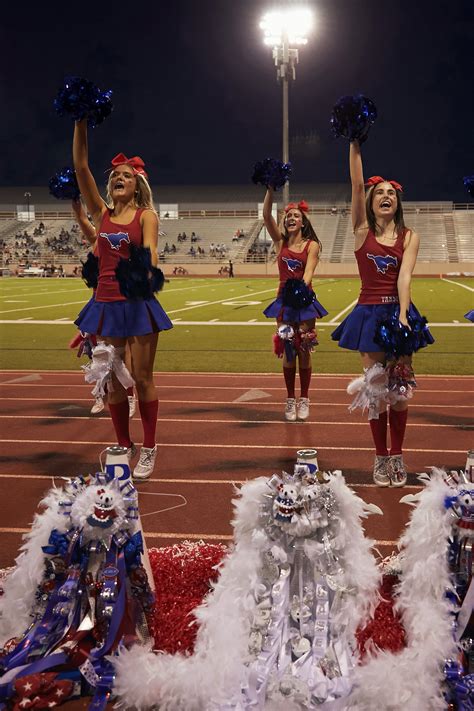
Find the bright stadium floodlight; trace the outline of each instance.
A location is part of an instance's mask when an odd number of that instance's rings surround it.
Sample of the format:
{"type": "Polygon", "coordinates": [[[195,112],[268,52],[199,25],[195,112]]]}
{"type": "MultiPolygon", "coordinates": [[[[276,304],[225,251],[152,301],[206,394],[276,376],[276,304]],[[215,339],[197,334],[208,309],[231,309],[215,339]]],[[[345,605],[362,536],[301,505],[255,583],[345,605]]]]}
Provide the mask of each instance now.
{"type": "MultiPolygon", "coordinates": [[[[307,44],[307,35],[311,32],[314,23],[312,11],[307,7],[301,7],[270,11],[265,14],[260,22],[260,26],[264,34],[264,43],[273,48],[273,57],[277,71],[277,79],[282,81],[283,109],[283,144],[282,159],[286,164],[289,160],[289,121],[288,98],[288,79],[290,75],[293,81],[296,77],[295,68],[299,60],[297,47],[307,44]]],[[[283,189],[283,200],[286,205],[289,201],[289,185],[287,181],[283,189]]]]}
{"type": "Polygon", "coordinates": [[[260,26],[264,33],[264,43],[273,47],[282,46],[286,39],[290,46],[301,45],[307,44],[307,34],[309,34],[313,26],[313,15],[310,8],[298,8],[272,11],[265,14],[260,22],[260,26]]]}

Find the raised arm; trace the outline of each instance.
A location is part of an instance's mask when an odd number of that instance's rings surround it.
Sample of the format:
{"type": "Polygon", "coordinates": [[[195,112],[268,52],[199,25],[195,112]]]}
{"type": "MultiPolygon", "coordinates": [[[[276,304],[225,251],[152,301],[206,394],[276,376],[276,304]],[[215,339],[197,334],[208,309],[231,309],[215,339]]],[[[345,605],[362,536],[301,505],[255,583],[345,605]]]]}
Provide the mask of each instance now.
{"type": "Polygon", "coordinates": [[[410,231],[405,238],[406,242],[397,283],[397,287],[400,306],[400,315],[399,319],[402,324],[408,326],[407,316],[407,312],[410,305],[411,297],[411,281],[412,275],[416,262],[419,246],[419,236],[414,232],[410,231]]]}
{"type": "Polygon", "coordinates": [[[72,209],[79,225],[81,231],[84,236],[91,245],[95,244],[97,236],[96,230],[88,218],[80,198],[72,202],[72,209]]]}
{"type": "Polygon", "coordinates": [[[318,243],[314,241],[310,243],[307,261],[303,277],[304,282],[308,286],[310,284],[319,260],[320,247],[318,243]]]}
{"type": "Polygon", "coordinates": [[[263,216],[265,225],[273,242],[277,245],[282,241],[282,234],[275,219],[272,214],[273,196],[274,191],[272,187],[268,187],[265,196],[263,206],[263,216]]]}
{"type": "Polygon", "coordinates": [[[76,175],[80,191],[86,204],[88,211],[92,217],[96,228],[99,226],[102,215],[106,208],[103,200],[99,192],[94,178],[90,170],[88,160],[87,119],[84,119],[75,123],[73,143],[73,158],[76,175]]]}
{"type": "Polygon", "coordinates": [[[151,254],[151,261],[153,266],[156,266],[158,262],[158,255],[157,250],[158,246],[158,242],[159,220],[157,215],[154,210],[146,209],[142,214],[140,219],[143,233],[143,246],[150,248],[151,254]]]}
{"type": "Polygon", "coordinates": [[[349,157],[351,184],[352,188],[352,199],[351,206],[352,222],[354,234],[360,229],[366,227],[367,223],[365,200],[365,192],[363,170],[361,150],[359,143],[356,139],[350,143],[350,153],[349,157]]]}

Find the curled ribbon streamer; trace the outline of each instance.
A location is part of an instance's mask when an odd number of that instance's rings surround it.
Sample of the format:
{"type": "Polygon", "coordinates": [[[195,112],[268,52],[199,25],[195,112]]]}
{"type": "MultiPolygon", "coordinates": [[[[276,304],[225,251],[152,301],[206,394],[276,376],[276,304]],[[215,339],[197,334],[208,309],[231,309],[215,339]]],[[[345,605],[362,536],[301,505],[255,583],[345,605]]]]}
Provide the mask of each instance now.
{"type": "Polygon", "coordinates": [[[114,373],[121,384],[125,389],[131,387],[135,384],[125,364],[118,353],[116,348],[112,345],[99,342],[92,352],[92,362],[81,367],[85,373],[85,381],[88,383],[97,383],[91,392],[94,397],[104,397],[106,393],[106,386],[109,391],[113,391],[112,382],[112,373],[114,373]]]}
{"type": "Polygon", "coordinates": [[[388,389],[388,376],[384,366],[380,363],[376,363],[368,368],[363,376],[356,379],[349,384],[347,393],[352,394],[356,393],[354,400],[348,408],[350,412],[360,407],[364,412],[368,408],[368,419],[379,419],[379,404],[386,401],[388,389]]]}

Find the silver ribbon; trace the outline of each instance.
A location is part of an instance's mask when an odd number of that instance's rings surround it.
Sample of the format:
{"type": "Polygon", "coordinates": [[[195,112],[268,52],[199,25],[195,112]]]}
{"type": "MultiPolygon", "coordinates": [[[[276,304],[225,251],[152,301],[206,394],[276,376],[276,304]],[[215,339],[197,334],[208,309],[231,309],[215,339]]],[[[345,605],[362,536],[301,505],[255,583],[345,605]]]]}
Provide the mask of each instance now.
{"type": "Polygon", "coordinates": [[[85,381],[88,383],[96,383],[91,393],[95,397],[104,397],[107,391],[112,392],[113,388],[112,373],[114,373],[121,385],[126,389],[134,385],[134,381],[123,361],[121,356],[124,352],[124,348],[117,348],[110,344],[99,342],[92,352],[92,359],[90,363],[81,367],[85,373],[85,381]]]}

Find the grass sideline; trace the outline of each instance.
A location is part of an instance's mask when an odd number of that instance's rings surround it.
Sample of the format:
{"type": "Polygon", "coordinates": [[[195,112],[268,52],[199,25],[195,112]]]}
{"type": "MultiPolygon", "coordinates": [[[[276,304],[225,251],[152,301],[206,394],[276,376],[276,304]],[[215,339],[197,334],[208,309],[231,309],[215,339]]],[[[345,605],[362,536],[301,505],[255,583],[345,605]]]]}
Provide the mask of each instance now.
{"type": "MultiPolygon", "coordinates": [[[[277,284],[275,278],[243,279],[189,279],[172,278],[160,296],[161,303],[175,323],[174,330],[161,334],[155,364],[155,370],[174,372],[185,371],[208,372],[279,372],[282,364],[272,353],[271,339],[275,326],[262,315],[263,308],[274,299],[277,284]]],[[[0,369],[75,370],[84,362],[68,349],[68,343],[76,332],[72,322],[91,294],[79,279],[35,279],[1,278],[0,283],[0,369]]],[[[436,278],[415,278],[412,283],[412,297],[421,313],[428,316],[431,324],[452,324],[448,326],[430,326],[437,343],[416,355],[414,368],[418,373],[468,375],[473,373],[474,330],[462,316],[474,306],[474,279],[455,277],[448,280],[436,278]]],[[[359,371],[359,360],[356,354],[341,349],[329,338],[334,327],[329,321],[343,319],[358,296],[360,281],[355,278],[316,278],[313,283],[319,299],[331,313],[318,322],[319,346],[314,354],[313,367],[316,373],[352,373],[359,371]]]]}

